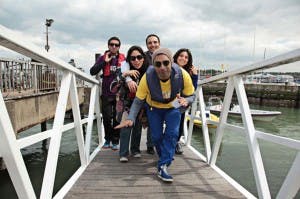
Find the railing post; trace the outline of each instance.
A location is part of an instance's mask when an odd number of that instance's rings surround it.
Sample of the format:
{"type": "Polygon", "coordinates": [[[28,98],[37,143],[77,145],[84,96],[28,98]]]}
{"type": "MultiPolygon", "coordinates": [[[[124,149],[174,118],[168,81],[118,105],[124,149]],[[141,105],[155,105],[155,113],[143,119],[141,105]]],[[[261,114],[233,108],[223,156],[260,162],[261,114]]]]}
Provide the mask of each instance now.
{"type": "Polygon", "coordinates": [[[77,141],[79,152],[81,164],[82,165],[86,166],[87,164],[87,160],[85,154],[84,146],[83,129],[82,131],[81,116],[79,107],[80,105],[79,104],[78,93],[76,85],[76,78],[74,74],[72,76],[70,90],[70,98],[72,106],[72,110],[74,121],[75,128],[75,132],[77,139],[77,141]]]}
{"type": "Polygon", "coordinates": [[[254,174],[259,197],[259,198],[263,198],[266,199],[271,198],[269,188],[267,181],[264,167],[261,155],[258,141],[255,134],[256,134],[249,106],[248,101],[243,82],[241,75],[233,77],[233,78],[237,96],[241,111],[243,123],[246,131],[246,135],[248,147],[254,174]]]}
{"type": "Polygon", "coordinates": [[[102,79],[100,77],[99,72],[96,76],[96,78],[99,82],[99,84],[97,84],[96,93],[95,110],[97,118],[97,124],[98,134],[99,144],[103,144],[104,142],[104,128],[102,115],[100,111],[100,97],[102,94],[102,79]]]}
{"type": "Polygon", "coordinates": [[[207,159],[207,163],[209,162],[211,154],[211,147],[210,143],[209,134],[207,123],[207,119],[206,115],[204,99],[203,91],[203,87],[201,86],[199,86],[199,102],[201,114],[202,128],[203,135],[204,139],[206,155],[207,159]]]}
{"type": "Polygon", "coordinates": [[[38,85],[37,80],[37,68],[36,64],[32,64],[33,68],[33,79],[34,87],[33,88],[35,93],[39,92],[38,91],[38,88],[37,83],[38,85]]]}
{"type": "Polygon", "coordinates": [[[215,165],[217,157],[220,147],[222,140],[222,139],[224,132],[224,128],[225,124],[227,121],[228,112],[234,89],[233,81],[233,77],[229,77],[225,93],[224,101],[221,112],[218,127],[217,125],[216,135],[212,151],[211,157],[209,163],[211,165],[215,165]]]}
{"type": "Polygon", "coordinates": [[[0,84],[0,90],[3,91],[3,87],[4,89],[3,84],[4,80],[4,76],[2,71],[5,71],[1,68],[3,68],[2,65],[3,67],[3,63],[4,62],[0,61],[0,81],[1,79],[0,84]]]}
{"type": "Polygon", "coordinates": [[[62,133],[62,128],[64,123],[64,119],[67,103],[69,92],[71,81],[72,74],[68,71],[66,71],[65,70],[63,80],[62,78],[62,83],[58,98],[54,121],[53,124],[53,133],[50,140],[47,158],[43,181],[40,198],[47,199],[52,197],[55,177],[59,152],[62,133]]]}
{"type": "Polygon", "coordinates": [[[299,173],[300,175],[300,152],[298,152],[296,157],[283,183],[281,188],[280,189],[276,198],[278,199],[285,198],[291,199],[294,198],[298,191],[300,186],[299,173]]]}
{"type": "Polygon", "coordinates": [[[194,102],[192,104],[190,118],[188,132],[187,140],[186,141],[186,145],[189,146],[191,145],[191,142],[193,130],[195,115],[197,107],[197,101],[199,94],[196,89],[196,96],[194,102]]]}
{"type": "Polygon", "coordinates": [[[0,117],[0,147],[1,155],[6,165],[13,184],[19,198],[25,198],[27,199],[36,198],[35,193],[28,174],[21,152],[18,146],[14,131],[7,111],[5,104],[3,99],[1,89],[0,92],[0,108],[1,112],[0,117]]]}
{"type": "Polygon", "coordinates": [[[90,147],[92,132],[93,123],[94,119],[95,105],[96,100],[100,100],[98,99],[96,99],[97,86],[95,84],[91,89],[90,100],[88,116],[87,128],[86,133],[86,139],[85,150],[87,162],[90,162],[90,147]]]}

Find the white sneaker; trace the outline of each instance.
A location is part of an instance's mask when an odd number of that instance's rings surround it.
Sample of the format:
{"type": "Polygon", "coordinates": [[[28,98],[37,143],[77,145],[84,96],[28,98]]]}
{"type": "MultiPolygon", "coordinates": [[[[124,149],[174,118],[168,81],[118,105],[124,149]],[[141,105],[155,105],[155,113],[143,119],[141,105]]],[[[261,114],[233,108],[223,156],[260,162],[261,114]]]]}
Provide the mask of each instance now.
{"type": "Polygon", "coordinates": [[[132,156],[135,158],[141,158],[141,154],[139,153],[137,153],[132,156]]]}
{"type": "Polygon", "coordinates": [[[121,157],[120,160],[120,162],[128,162],[128,158],[126,157],[121,157]]]}

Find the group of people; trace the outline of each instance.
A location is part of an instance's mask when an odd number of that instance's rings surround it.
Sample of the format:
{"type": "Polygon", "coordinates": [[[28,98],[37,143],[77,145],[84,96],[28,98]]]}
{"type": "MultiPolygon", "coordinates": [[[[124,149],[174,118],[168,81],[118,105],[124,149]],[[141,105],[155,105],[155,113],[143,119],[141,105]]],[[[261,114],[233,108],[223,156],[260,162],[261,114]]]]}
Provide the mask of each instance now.
{"type": "Polygon", "coordinates": [[[147,131],[147,153],[154,154],[154,147],[159,158],[157,167],[158,171],[158,177],[167,182],[173,182],[173,177],[168,173],[167,169],[171,164],[175,152],[179,154],[183,152],[180,142],[180,138],[183,133],[184,113],[186,109],[193,101],[195,97],[194,92],[197,86],[198,76],[198,71],[193,65],[192,55],[189,49],[181,48],[173,55],[169,48],[160,48],[160,39],[156,34],[151,34],[146,37],[146,44],[148,51],[144,52],[140,46],[133,46],[128,49],[127,56],[119,52],[121,42],[118,37],[111,37],[108,41],[108,50],[101,56],[97,59],[95,64],[90,70],[90,75],[95,75],[101,72],[102,82],[101,108],[103,119],[105,134],[105,142],[102,148],[110,148],[113,150],[119,150],[120,162],[128,162],[129,153],[136,158],[141,158],[140,144],[142,127],[148,126],[147,131]],[[117,146],[120,140],[120,148],[117,146]]]}

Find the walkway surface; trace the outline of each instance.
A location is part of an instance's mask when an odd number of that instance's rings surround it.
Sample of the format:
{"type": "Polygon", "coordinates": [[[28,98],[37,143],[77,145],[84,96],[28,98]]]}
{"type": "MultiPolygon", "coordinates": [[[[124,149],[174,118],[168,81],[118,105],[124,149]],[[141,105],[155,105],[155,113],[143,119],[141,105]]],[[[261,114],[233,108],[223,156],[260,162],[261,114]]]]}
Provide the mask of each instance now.
{"type": "Polygon", "coordinates": [[[142,158],[129,157],[129,162],[125,163],[119,162],[119,158],[118,151],[113,151],[109,149],[102,150],[94,159],[83,174],[72,188],[65,198],[71,199],[75,198],[82,199],[117,198],[170,198],[174,199],[179,198],[199,198],[203,199],[208,198],[246,198],[224,179],[204,162],[199,159],[192,151],[185,147],[183,155],[175,155],[175,159],[169,169],[169,173],[174,177],[174,183],[164,183],[156,176],[156,170],[157,156],[147,154],[145,150],[145,133],[143,132],[143,139],[141,143],[142,153],[142,158]]]}

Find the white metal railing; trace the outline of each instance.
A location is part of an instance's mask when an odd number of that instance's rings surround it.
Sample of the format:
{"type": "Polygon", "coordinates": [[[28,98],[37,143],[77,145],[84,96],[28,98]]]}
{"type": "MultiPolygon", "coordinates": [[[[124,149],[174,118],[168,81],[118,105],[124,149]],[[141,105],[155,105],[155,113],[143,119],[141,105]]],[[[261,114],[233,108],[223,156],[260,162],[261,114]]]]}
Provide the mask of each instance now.
{"type": "Polygon", "coordinates": [[[276,198],[292,198],[296,195],[300,185],[300,140],[296,140],[258,131],[255,129],[252,118],[242,78],[242,75],[256,70],[269,68],[298,61],[300,60],[300,49],[297,49],[288,53],[257,63],[228,72],[200,81],[196,94],[196,99],[192,106],[191,119],[187,134],[186,142],[189,147],[213,168],[218,172],[242,193],[248,198],[255,198],[255,197],[227,174],[215,165],[225,129],[246,134],[245,138],[247,142],[249,152],[259,198],[271,198],[271,196],[261,155],[258,139],[262,139],[266,141],[289,147],[297,151],[297,155],[279,191],[276,198]],[[205,104],[203,94],[202,86],[222,79],[227,79],[227,85],[222,110],[220,116],[219,122],[215,122],[206,118],[205,113],[205,104]],[[234,89],[237,95],[238,103],[240,105],[242,116],[243,127],[232,125],[227,123],[227,117],[234,89]],[[192,136],[194,119],[201,119],[203,125],[202,126],[203,136],[206,154],[204,155],[191,146],[191,138],[192,136]],[[210,139],[207,124],[217,124],[216,136],[211,150],[210,139]],[[195,118],[195,110],[201,110],[201,118],[195,118]],[[197,103],[199,100],[199,106],[197,103]]]}
{"type": "Polygon", "coordinates": [[[50,53],[45,52],[17,37],[14,32],[0,25],[0,45],[14,51],[63,71],[61,85],[52,129],[42,132],[20,139],[16,139],[14,131],[7,111],[1,91],[0,92],[0,153],[5,163],[15,189],[19,198],[38,198],[36,196],[21,153],[21,149],[28,146],[46,139],[50,138],[48,153],[41,191],[40,198],[52,198],[60,144],[62,133],[73,128],[76,135],[81,164],[79,168],[70,178],[66,183],[56,194],[53,198],[63,198],[64,196],[82,173],[100,149],[98,147],[90,154],[91,137],[93,122],[96,118],[98,131],[99,145],[103,143],[103,133],[102,122],[99,105],[99,81],[57,58],[53,57],[50,53]],[[81,120],[77,90],[76,78],[79,78],[92,84],[90,99],[90,104],[88,118],[81,120]],[[69,96],[71,103],[74,118],[74,122],[69,124],[64,125],[64,119],[68,96],[69,96]],[[87,123],[86,139],[83,138],[82,125],[87,123]]]}
{"type": "MultiPolygon", "coordinates": [[[[3,98],[1,90],[0,93],[0,153],[4,160],[16,191],[19,198],[38,198],[35,194],[20,150],[37,142],[50,138],[49,147],[40,198],[52,198],[56,170],[61,137],[62,133],[73,128],[77,138],[81,164],[79,168],[53,198],[62,198],[76,181],[99,150],[99,146],[90,154],[90,147],[93,122],[97,118],[97,124],[99,140],[100,145],[103,141],[103,131],[99,106],[99,82],[93,78],[70,65],[54,57],[49,53],[44,52],[16,37],[14,33],[0,25],[0,45],[51,66],[64,71],[61,84],[54,121],[52,129],[42,132],[20,139],[16,139],[8,113],[3,98]],[[89,112],[88,118],[81,120],[75,78],[78,77],[92,84],[89,112]],[[74,118],[74,122],[66,125],[63,124],[65,112],[68,96],[70,96],[74,118]],[[84,142],[82,131],[82,125],[87,123],[87,132],[84,142]]],[[[296,50],[289,53],[249,66],[241,68],[237,70],[225,73],[200,81],[196,95],[200,102],[198,108],[196,103],[193,104],[192,109],[191,121],[188,130],[187,145],[197,154],[247,197],[255,197],[219,168],[215,165],[223,135],[225,129],[230,129],[234,131],[244,133],[247,141],[258,193],[260,198],[271,198],[270,193],[262,160],[258,139],[263,139],[273,143],[284,145],[299,151],[288,174],[276,198],[292,198],[297,192],[300,186],[299,176],[300,162],[300,141],[286,138],[269,134],[255,130],[250,112],[249,106],[241,75],[248,72],[265,68],[274,67],[283,64],[294,62],[300,60],[300,50],[296,50]],[[218,125],[214,144],[211,150],[207,124],[215,122],[206,119],[205,114],[205,106],[202,88],[202,85],[222,79],[228,79],[223,108],[218,125]],[[206,154],[204,155],[195,150],[191,145],[191,141],[193,128],[193,121],[196,109],[200,109],[206,154]],[[234,90],[236,91],[241,108],[244,127],[233,126],[227,123],[227,117],[232,95],[234,90]]]]}

